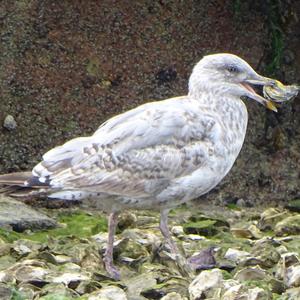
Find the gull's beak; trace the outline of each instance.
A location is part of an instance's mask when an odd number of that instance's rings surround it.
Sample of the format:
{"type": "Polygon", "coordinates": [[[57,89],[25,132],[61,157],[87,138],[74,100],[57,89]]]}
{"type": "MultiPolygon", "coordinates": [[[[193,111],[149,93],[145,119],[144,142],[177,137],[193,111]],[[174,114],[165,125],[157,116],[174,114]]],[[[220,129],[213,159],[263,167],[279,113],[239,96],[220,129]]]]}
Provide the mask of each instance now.
{"type": "Polygon", "coordinates": [[[277,112],[277,108],[273,102],[269,100],[264,98],[255,92],[251,85],[269,86],[273,86],[274,85],[276,81],[272,79],[256,74],[258,73],[253,73],[248,79],[244,80],[241,84],[246,91],[245,97],[246,96],[255,100],[271,110],[277,112]]]}

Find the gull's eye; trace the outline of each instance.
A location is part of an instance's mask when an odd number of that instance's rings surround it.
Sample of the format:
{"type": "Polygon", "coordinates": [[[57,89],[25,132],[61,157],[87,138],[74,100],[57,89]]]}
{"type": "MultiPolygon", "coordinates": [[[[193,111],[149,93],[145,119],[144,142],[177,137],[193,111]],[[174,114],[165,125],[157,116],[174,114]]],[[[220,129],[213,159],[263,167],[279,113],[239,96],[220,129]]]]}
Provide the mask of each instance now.
{"type": "Polygon", "coordinates": [[[231,66],[233,65],[229,66],[228,65],[227,70],[231,73],[238,73],[239,71],[239,69],[235,66],[231,66]]]}

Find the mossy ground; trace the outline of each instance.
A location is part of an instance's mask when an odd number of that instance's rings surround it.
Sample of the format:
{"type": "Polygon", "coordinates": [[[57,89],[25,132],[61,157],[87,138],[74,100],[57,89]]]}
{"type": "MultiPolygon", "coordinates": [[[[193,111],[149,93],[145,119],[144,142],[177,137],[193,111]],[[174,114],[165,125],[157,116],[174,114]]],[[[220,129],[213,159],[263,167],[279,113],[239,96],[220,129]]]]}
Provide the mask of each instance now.
{"type": "Polygon", "coordinates": [[[28,239],[33,241],[42,242],[42,243],[47,241],[49,237],[54,238],[65,236],[75,236],[79,238],[87,238],[99,232],[107,231],[107,223],[106,218],[102,215],[92,215],[83,211],[78,210],[72,213],[68,212],[64,212],[58,213],[57,217],[57,221],[61,224],[58,228],[48,230],[32,232],[26,232],[20,233],[0,228],[0,237],[8,242],[12,242],[19,239],[28,239]]]}

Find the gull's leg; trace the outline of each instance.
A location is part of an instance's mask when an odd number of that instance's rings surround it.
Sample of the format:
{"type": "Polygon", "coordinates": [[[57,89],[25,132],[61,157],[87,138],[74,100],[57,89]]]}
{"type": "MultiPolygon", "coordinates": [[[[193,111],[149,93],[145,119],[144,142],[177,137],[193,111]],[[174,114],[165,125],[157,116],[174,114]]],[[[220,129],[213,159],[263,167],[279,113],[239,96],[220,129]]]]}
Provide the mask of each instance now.
{"type": "Polygon", "coordinates": [[[160,220],[160,227],[159,225],[162,234],[169,246],[170,246],[171,252],[174,256],[181,273],[186,276],[188,276],[192,279],[193,273],[191,267],[184,257],[181,255],[178,249],[176,244],[173,240],[170,233],[168,226],[168,218],[169,208],[167,211],[167,209],[161,211],[160,220]]]}
{"type": "Polygon", "coordinates": [[[103,261],[104,261],[106,271],[115,279],[118,280],[120,279],[120,275],[119,271],[115,266],[113,263],[113,249],[114,237],[116,229],[117,223],[118,213],[114,212],[109,214],[108,219],[108,240],[107,247],[105,252],[103,261]]]}
{"type": "Polygon", "coordinates": [[[179,255],[179,251],[175,243],[172,239],[168,226],[168,217],[169,209],[167,210],[162,210],[161,212],[160,219],[160,223],[159,227],[163,236],[170,247],[171,251],[171,253],[175,255],[175,256],[179,255]]]}

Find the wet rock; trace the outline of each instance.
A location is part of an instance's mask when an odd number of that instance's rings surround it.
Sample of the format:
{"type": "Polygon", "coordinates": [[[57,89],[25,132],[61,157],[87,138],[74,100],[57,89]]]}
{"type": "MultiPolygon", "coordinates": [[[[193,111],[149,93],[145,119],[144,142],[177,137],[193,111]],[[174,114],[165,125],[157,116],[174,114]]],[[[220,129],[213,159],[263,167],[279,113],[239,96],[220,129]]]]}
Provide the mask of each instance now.
{"type": "Polygon", "coordinates": [[[246,258],[251,256],[252,255],[248,252],[240,250],[229,248],[225,254],[224,258],[232,261],[238,263],[242,260],[246,258]]]}
{"type": "Polygon", "coordinates": [[[45,285],[48,281],[46,278],[50,271],[44,268],[38,266],[22,265],[16,269],[14,273],[17,282],[27,283],[31,283],[32,284],[40,287],[45,285]]]}
{"type": "Polygon", "coordinates": [[[189,283],[187,279],[177,276],[173,276],[149,289],[143,290],[141,293],[141,295],[148,299],[161,299],[161,298],[169,293],[175,292],[180,294],[181,296],[186,297],[188,296],[187,292],[188,284],[189,283]]]}
{"type": "Polygon", "coordinates": [[[283,299],[294,300],[299,300],[300,298],[300,288],[298,287],[296,288],[291,288],[286,290],[285,293],[282,294],[283,299]]]}
{"type": "Polygon", "coordinates": [[[4,196],[5,195],[0,195],[0,227],[11,226],[13,230],[21,232],[27,229],[36,230],[46,229],[53,228],[57,225],[55,221],[44,214],[35,210],[21,202],[17,201],[12,198],[4,196]]]}
{"type": "Polygon", "coordinates": [[[87,299],[90,300],[117,300],[115,299],[122,300],[126,300],[128,299],[125,292],[119,287],[115,286],[106,286],[101,289],[94,292],[89,295],[88,295],[87,299]]]}
{"type": "Polygon", "coordinates": [[[163,300],[184,300],[181,296],[181,295],[175,292],[170,292],[172,293],[169,293],[160,299],[163,300]]]}
{"type": "Polygon", "coordinates": [[[238,299],[238,296],[242,288],[242,286],[241,284],[237,284],[232,286],[227,289],[226,290],[222,297],[223,300],[233,300],[238,299]]]}
{"type": "Polygon", "coordinates": [[[121,235],[123,239],[128,239],[137,243],[145,247],[149,251],[150,251],[154,248],[155,249],[159,247],[161,245],[162,241],[162,237],[159,231],[160,230],[144,229],[135,228],[133,229],[128,229],[123,231],[121,235]]]}
{"type": "Polygon", "coordinates": [[[38,258],[42,259],[50,263],[55,264],[64,264],[72,261],[72,258],[68,256],[64,255],[55,255],[47,251],[43,251],[38,254],[38,258]]]}
{"type": "Polygon", "coordinates": [[[289,215],[287,211],[283,211],[276,208],[270,208],[266,210],[261,214],[260,219],[258,225],[259,229],[264,231],[271,230],[274,228],[275,224],[286,218],[289,215]]]}
{"type": "Polygon", "coordinates": [[[300,199],[297,199],[289,201],[286,207],[288,209],[291,211],[296,212],[300,212],[300,199]]]}
{"type": "Polygon", "coordinates": [[[188,222],[183,225],[184,231],[185,233],[190,234],[195,234],[207,236],[212,236],[218,233],[218,231],[227,230],[228,230],[229,226],[229,223],[225,220],[215,218],[215,219],[204,216],[191,216],[188,221],[188,222]]]}
{"type": "Polygon", "coordinates": [[[40,288],[37,287],[31,284],[27,283],[23,283],[19,285],[18,286],[18,290],[23,297],[27,300],[27,299],[30,300],[34,299],[36,295],[40,292],[40,288]]]}
{"type": "Polygon", "coordinates": [[[222,274],[221,270],[217,269],[213,269],[213,270],[201,272],[192,282],[189,286],[188,291],[189,289],[189,295],[191,300],[202,299],[205,297],[208,297],[209,292],[210,292],[215,289],[221,287],[223,277],[222,274]]]}
{"type": "Polygon", "coordinates": [[[13,292],[11,288],[2,283],[0,283],[0,299],[5,300],[11,300],[12,298],[13,292]]]}
{"type": "Polygon", "coordinates": [[[1,239],[0,240],[0,257],[8,254],[9,252],[10,254],[11,245],[8,243],[7,243],[1,239]]]}
{"type": "Polygon", "coordinates": [[[275,265],[279,261],[280,257],[280,255],[277,250],[273,245],[272,241],[268,242],[266,241],[264,242],[255,244],[251,251],[251,255],[257,260],[257,264],[264,268],[270,268],[275,265]]]}
{"type": "Polygon", "coordinates": [[[178,226],[173,226],[171,229],[171,233],[175,236],[179,238],[184,237],[185,233],[184,232],[183,226],[177,225],[178,226]]]}
{"type": "Polygon", "coordinates": [[[215,253],[219,248],[215,246],[211,246],[210,248],[204,249],[199,253],[190,257],[188,260],[188,262],[194,270],[205,270],[214,268],[216,265],[216,261],[214,255],[215,253]]]}
{"type": "Polygon", "coordinates": [[[4,120],[3,125],[3,127],[9,130],[14,130],[17,126],[17,124],[13,116],[11,115],[7,115],[4,120]]]}
{"type": "Polygon", "coordinates": [[[256,300],[266,300],[270,299],[270,294],[263,289],[258,287],[254,287],[256,288],[250,289],[248,290],[247,297],[248,295],[247,299],[256,300]]]}
{"type": "Polygon", "coordinates": [[[64,273],[58,276],[55,276],[52,281],[52,282],[57,283],[62,283],[69,287],[70,288],[74,289],[78,286],[80,282],[89,280],[91,277],[91,275],[78,273],[72,272],[74,273],[68,272],[70,273],[64,273]]]}
{"type": "Polygon", "coordinates": [[[294,265],[298,265],[300,262],[298,257],[296,253],[290,252],[289,252],[281,255],[281,257],[277,265],[276,272],[276,278],[282,280],[286,278],[287,270],[290,267],[294,265]]]}
{"type": "Polygon", "coordinates": [[[288,267],[286,271],[285,278],[285,282],[288,287],[300,287],[300,265],[293,265],[289,267],[288,267]]]}
{"type": "Polygon", "coordinates": [[[11,273],[6,271],[0,271],[0,282],[3,283],[8,283],[15,284],[16,282],[15,276],[11,273]]]}
{"type": "Polygon", "coordinates": [[[247,267],[240,270],[235,274],[234,279],[239,281],[240,282],[254,280],[262,280],[267,278],[268,276],[265,270],[264,270],[258,266],[254,266],[256,267],[247,267]]]}
{"type": "Polygon", "coordinates": [[[253,239],[258,239],[262,237],[262,235],[260,231],[256,226],[252,224],[246,228],[231,228],[230,230],[233,235],[238,238],[245,238],[250,239],[255,238],[253,239]]]}
{"type": "Polygon", "coordinates": [[[138,243],[134,241],[128,239],[124,239],[122,243],[120,243],[115,249],[117,250],[115,250],[118,256],[118,260],[119,260],[124,263],[127,263],[132,265],[135,263],[149,259],[149,253],[145,247],[138,243]]]}
{"type": "Polygon", "coordinates": [[[123,213],[119,216],[118,221],[117,229],[120,231],[122,231],[128,228],[130,228],[135,227],[137,220],[137,218],[135,214],[131,212],[128,211],[123,213]]]}
{"type": "Polygon", "coordinates": [[[153,272],[143,273],[143,274],[136,276],[124,281],[125,284],[127,288],[127,295],[129,299],[133,299],[143,291],[152,289],[157,283],[156,277],[157,279],[158,275],[153,272]]]}
{"type": "Polygon", "coordinates": [[[97,270],[102,269],[103,262],[101,257],[98,252],[92,251],[91,252],[87,252],[86,254],[82,259],[80,263],[80,266],[85,269],[88,270],[93,270],[93,271],[97,270]]]}
{"type": "Polygon", "coordinates": [[[296,235],[300,233],[300,215],[298,214],[299,215],[290,216],[281,221],[276,224],[274,230],[277,236],[296,235]]]}
{"type": "MultiPolygon", "coordinates": [[[[71,289],[70,289],[63,284],[61,283],[49,283],[43,287],[40,293],[39,292],[40,296],[45,296],[45,299],[63,299],[63,300],[67,299],[71,299],[74,297],[79,296],[71,289]]],[[[40,299],[44,299],[43,297],[40,299]]]]}
{"type": "Polygon", "coordinates": [[[13,255],[15,255],[19,257],[23,257],[35,251],[36,251],[40,250],[43,246],[39,243],[29,240],[19,239],[21,240],[18,240],[13,243],[12,250],[13,255]]]}

